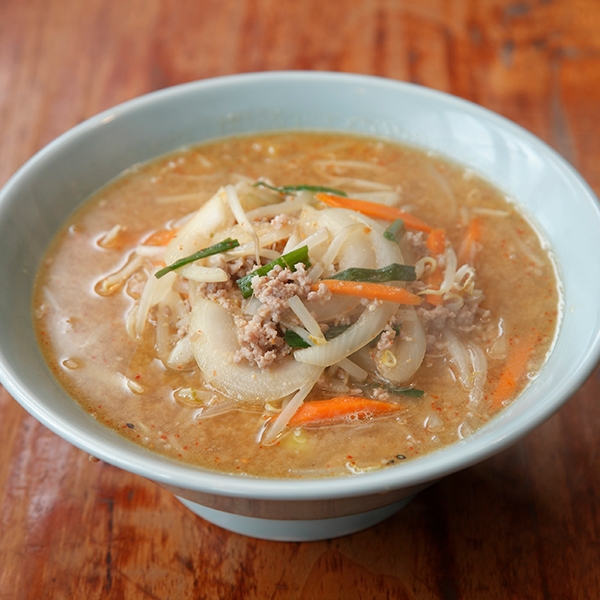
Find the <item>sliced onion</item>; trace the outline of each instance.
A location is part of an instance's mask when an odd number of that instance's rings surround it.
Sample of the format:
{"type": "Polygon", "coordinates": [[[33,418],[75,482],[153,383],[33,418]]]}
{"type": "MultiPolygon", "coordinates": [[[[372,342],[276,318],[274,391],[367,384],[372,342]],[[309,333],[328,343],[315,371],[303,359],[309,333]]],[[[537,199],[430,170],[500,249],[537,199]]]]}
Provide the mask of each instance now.
{"type": "Polygon", "coordinates": [[[285,358],[278,364],[267,369],[263,369],[245,362],[238,363],[234,362],[234,355],[239,348],[233,316],[225,308],[199,296],[193,303],[190,325],[190,338],[195,359],[203,374],[205,381],[222,393],[241,401],[263,404],[286,396],[301,388],[308,381],[312,381],[319,377],[322,369],[317,366],[299,363],[290,356],[285,358]]]}
{"type": "Polygon", "coordinates": [[[210,236],[214,233],[231,226],[235,223],[232,212],[219,191],[211,198],[181,227],[168,245],[165,255],[165,264],[171,264],[178,260],[209,246],[214,242],[210,236]]]}
{"type": "Polygon", "coordinates": [[[209,282],[225,282],[230,278],[223,269],[215,267],[207,267],[193,263],[183,266],[178,270],[178,274],[186,278],[200,283],[209,282]]]}
{"type": "Polygon", "coordinates": [[[325,227],[322,227],[314,233],[310,235],[306,238],[298,241],[292,246],[288,250],[288,246],[286,246],[283,253],[289,252],[299,248],[302,246],[307,246],[309,251],[314,251],[315,247],[329,240],[329,233],[325,227]]]}
{"type": "Polygon", "coordinates": [[[265,218],[271,218],[281,214],[291,214],[301,211],[307,203],[312,200],[312,194],[301,194],[296,195],[294,198],[278,203],[260,207],[247,212],[246,214],[249,220],[257,220],[265,218]]]}
{"type": "MultiPolygon", "coordinates": [[[[340,335],[330,341],[325,345],[297,350],[294,355],[297,361],[324,367],[337,363],[373,340],[384,327],[399,307],[398,303],[384,302],[372,309],[373,305],[364,310],[356,322],[340,335]]],[[[375,257],[375,267],[380,268],[395,262],[402,263],[403,259],[397,244],[392,244],[383,237],[383,227],[373,220],[348,209],[324,209],[321,223],[325,224],[327,220],[333,221],[335,227],[352,221],[361,223],[368,227],[362,231],[369,243],[368,247],[375,257]]],[[[328,303],[332,307],[336,306],[338,300],[334,299],[328,303]]]]}
{"type": "Polygon", "coordinates": [[[476,404],[480,402],[484,394],[484,387],[487,377],[487,360],[485,354],[482,349],[474,344],[470,343],[466,346],[470,356],[472,369],[472,388],[470,391],[469,396],[470,402],[476,404]]]}
{"type": "Polygon", "coordinates": [[[377,364],[378,371],[386,379],[399,383],[410,379],[420,367],[424,358],[427,346],[425,331],[413,308],[399,311],[401,319],[402,334],[396,336],[390,349],[396,359],[396,366],[388,367],[382,364],[377,364]]]}
{"type": "Polygon", "coordinates": [[[446,330],[443,335],[451,360],[457,371],[458,379],[465,389],[469,390],[472,386],[470,378],[470,358],[465,347],[458,339],[455,334],[448,330],[446,330]]]}
{"type": "Polygon", "coordinates": [[[185,336],[178,341],[169,354],[166,360],[167,365],[171,368],[176,369],[182,369],[188,366],[194,359],[191,341],[189,336],[185,336]]]}
{"type": "Polygon", "coordinates": [[[224,189],[225,198],[236,220],[251,237],[253,241],[253,246],[257,265],[260,263],[260,257],[259,253],[260,245],[259,238],[248,218],[244,209],[242,206],[235,187],[231,185],[226,185],[224,189]]]}
{"type": "Polygon", "coordinates": [[[385,326],[398,307],[396,303],[385,302],[377,306],[373,311],[365,310],[356,322],[341,334],[324,345],[301,349],[295,352],[294,357],[297,362],[325,367],[339,362],[372,341],[385,326]]]}

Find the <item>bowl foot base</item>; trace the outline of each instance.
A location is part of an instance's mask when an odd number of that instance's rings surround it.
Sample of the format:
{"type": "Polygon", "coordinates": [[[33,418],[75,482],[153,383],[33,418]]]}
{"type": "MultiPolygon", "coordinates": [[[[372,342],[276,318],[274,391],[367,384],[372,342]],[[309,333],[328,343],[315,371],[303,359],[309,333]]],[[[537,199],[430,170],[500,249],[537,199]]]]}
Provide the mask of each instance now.
{"type": "Polygon", "coordinates": [[[409,497],[389,505],[363,513],[339,517],[311,520],[283,520],[256,518],[229,513],[206,507],[186,499],[176,496],[185,506],[197,515],[222,528],[233,532],[255,538],[277,541],[295,542],[304,541],[314,541],[344,536],[370,527],[386,519],[407,505],[415,496],[409,497]]]}

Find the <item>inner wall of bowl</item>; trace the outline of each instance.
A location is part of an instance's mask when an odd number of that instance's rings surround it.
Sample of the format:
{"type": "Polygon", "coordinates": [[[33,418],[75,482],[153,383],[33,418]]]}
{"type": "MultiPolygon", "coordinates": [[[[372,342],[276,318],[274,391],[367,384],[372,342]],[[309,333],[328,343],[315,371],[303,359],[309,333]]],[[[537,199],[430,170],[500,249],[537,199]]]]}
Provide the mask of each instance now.
{"type": "MultiPolygon", "coordinates": [[[[223,78],[173,88],[129,102],[83,123],[43,150],[11,180],[0,197],[0,245],[4,259],[0,264],[0,278],[11,285],[0,285],[0,310],[11,317],[0,320],[0,356],[4,367],[3,382],[12,394],[45,425],[76,445],[132,471],[148,475],[148,452],[132,445],[90,419],[62,391],[48,371],[38,349],[31,322],[31,292],[35,271],[51,238],[71,211],[93,192],[132,165],[184,146],[208,139],[265,130],[302,129],[341,130],[389,138],[441,152],[485,176],[517,200],[555,248],[560,274],[565,286],[565,316],[555,353],[551,356],[545,377],[533,383],[520,400],[471,440],[443,451],[434,458],[420,459],[418,468],[407,465],[387,476],[423,481],[470,464],[517,439],[555,411],[581,384],[597,360],[600,314],[589,301],[600,296],[600,265],[584,257],[600,256],[600,215],[592,193],[566,163],[534,137],[501,118],[469,103],[420,87],[368,77],[309,73],[273,73],[223,78]]],[[[172,482],[167,461],[160,460],[154,479],[172,482]]]]}

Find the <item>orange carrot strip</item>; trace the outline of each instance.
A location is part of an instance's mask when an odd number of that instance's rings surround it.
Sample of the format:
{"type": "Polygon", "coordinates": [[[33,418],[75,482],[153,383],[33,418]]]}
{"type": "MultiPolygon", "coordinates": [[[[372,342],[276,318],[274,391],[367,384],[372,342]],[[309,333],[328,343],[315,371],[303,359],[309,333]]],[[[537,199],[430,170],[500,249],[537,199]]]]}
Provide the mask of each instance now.
{"type": "MultiPolygon", "coordinates": [[[[444,278],[444,274],[443,270],[438,267],[428,275],[425,281],[428,287],[433,288],[439,288],[444,278]]],[[[443,305],[443,296],[439,294],[426,294],[425,297],[426,301],[435,306],[443,305]]]]}
{"type": "Polygon", "coordinates": [[[393,287],[383,284],[342,280],[326,279],[318,282],[311,287],[312,291],[317,291],[321,283],[325,284],[332,293],[371,299],[376,299],[403,304],[418,305],[422,303],[423,299],[401,287],[393,287]]]}
{"type": "Polygon", "coordinates": [[[458,253],[458,259],[460,264],[464,264],[467,263],[472,264],[474,260],[482,233],[481,228],[481,221],[479,217],[475,217],[470,221],[465,238],[462,243],[458,253]]]}
{"type": "Polygon", "coordinates": [[[532,338],[525,340],[521,338],[514,338],[513,342],[503,370],[501,373],[495,388],[491,394],[491,409],[498,409],[504,401],[509,399],[513,396],[527,369],[528,363],[535,348],[536,337],[532,335],[532,338]]]}
{"type": "Polygon", "coordinates": [[[348,396],[340,396],[329,399],[307,401],[301,405],[289,422],[290,427],[301,425],[315,425],[332,424],[347,421],[365,420],[377,416],[388,414],[402,410],[403,406],[362,397],[348,396]]]}
{"type": "Polygon", "coordinates": [[[319,200],[331,206],[350,209],[372,217],[389,221],[393,221],[397,219],[402,219],[407,227],[413,229],[429,233],[432,229],[432,227],[418,218],[395,207],[368,201],[343,197],[325,193],[318,193],[314,196],[319,200]]]}
{"type": "Polygon", "coordinates": [[[433,256],[444,254],[446,245],[446,234],[445,229],[432,229],[429,233],[426,241],[426,245],[428,249],[433,256]]]}
{"type": "Polygon", "coordinates": [[[154,232],[144,241],[144,245],[159,246],[164,246],[168,245],[173,238],[177,232],[177,229],[163,229],[154,232]]]}
{"type": "Polygon", "coordinates": [[[434,306],[440,306],[443,304],[444,300],[442,295],[438,294],[426,294],[425,297],[426,301],[430,304],[434,306]]]}

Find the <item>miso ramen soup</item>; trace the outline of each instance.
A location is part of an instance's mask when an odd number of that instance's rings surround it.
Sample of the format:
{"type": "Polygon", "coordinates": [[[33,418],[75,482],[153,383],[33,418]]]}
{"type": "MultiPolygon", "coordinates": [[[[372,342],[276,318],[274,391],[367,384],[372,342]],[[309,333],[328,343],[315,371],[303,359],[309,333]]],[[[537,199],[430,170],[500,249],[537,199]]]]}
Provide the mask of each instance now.
{"type": "Polygon", "coordinates": [[[69,394],[94,418],[133,442],[178,461],[221,472],[273,478],[338,476],[387,468],[437,450],[469,436],[512,402],[538,373],[552,347],[560,315],[559,283],[548,246],[533,226],[504,193],[469,170],[432,153],[376,139],[329,133],[280,133],[227,139],[187,148],[130,170],[101,190],[70,218],[51,246],[37,278],[34,309],[39,340],[49,366],[69,394]]]}

